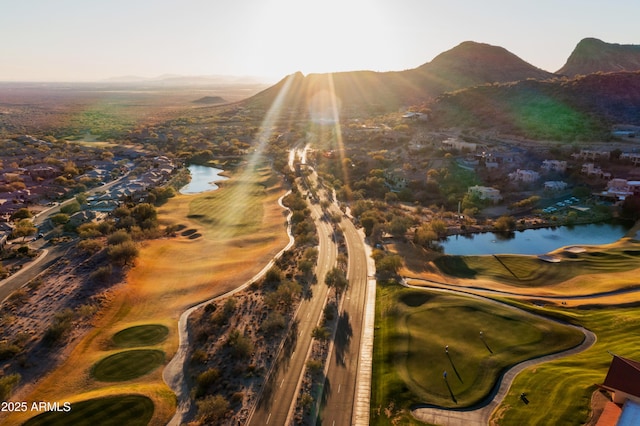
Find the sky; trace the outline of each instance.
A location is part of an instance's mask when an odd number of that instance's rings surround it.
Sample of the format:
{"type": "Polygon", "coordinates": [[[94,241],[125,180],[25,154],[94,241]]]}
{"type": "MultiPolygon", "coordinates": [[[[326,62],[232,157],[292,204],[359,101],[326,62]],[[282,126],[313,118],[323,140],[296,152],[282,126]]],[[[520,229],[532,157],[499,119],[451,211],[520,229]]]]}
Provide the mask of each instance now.
{"type": "Polygon", "coordinates": [[[0,81],[93,81],[129,75],[151,78],[165,74],[259,76],[272,83],[298,70],[305,74],[359,70],[396,71],[418,67],[464,41],[470,40],[503,47],[535,66],[553,72],[561,68],[579,41],[586,37],[594,37],[610,43],[640,44],[640,2],[625,0],[540,0],[532,1],[508,0],[130,0],[0,0],[0,81]]]}

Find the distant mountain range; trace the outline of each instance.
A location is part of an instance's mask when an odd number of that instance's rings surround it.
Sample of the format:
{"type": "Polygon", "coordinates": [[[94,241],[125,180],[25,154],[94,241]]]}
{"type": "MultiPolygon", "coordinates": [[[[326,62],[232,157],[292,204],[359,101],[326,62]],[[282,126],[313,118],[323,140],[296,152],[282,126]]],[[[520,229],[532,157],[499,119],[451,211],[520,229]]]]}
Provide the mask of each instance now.
{"type": "Polygon", "coordinates": [[[257,104],[270,105],[286,84],[290,87],[286,97],[282,101],[295,108],[322,92],[335,93],[345,109],[371,110],[376,111],[395,110],[403,106],[420,103],[433,99],[442,93],[486,83],[517,81],[530,78],[539,79],[553,78],[554,74],[544,71],[529,64],[503,48],[469,41],[461,44],[439,55],[430,62],[413,69],[395,72],[360,71],[304,75],[297,73],[287,77],[278,83],[251,98],[251,103],[257,104]]]}
{"type": "Polygon", "coordinates": [[[327,74],[293,74],[245,101],[248,105],[268,107],[276,101],[290,114],[315,114],[329,118],[332,103],[340,107],[342,117],[362,115],[368,113],[384,113],[418,106],[432,109],[432,122],[445,127],[468,125],[494,128],[530,137],[564,139],[589,139],[603,136],[612,124],[624,123],[640,125],[640,71],[640,46],[611,44],[589,37],[578,44],[565,65],[556,73],[549,73],[526,62],[504,48],[470,41],[461,44],[437,56],[430,62],[413,69],[395,72],[356,71],[327,74]]]}
{"type": "Polygon", "coordinates": [[[143,84],[157,86],[169,86],[173,87],[188,86],[203,86],[226,85],[246,85],[264,84],[266,80],[253,76],[208,75],[202,76],[186,76],[171,74],[166,74],[154,77],[143,77],[132,75],[114,77],[103,80],[104,83],[123,84],[134,84],[138,85],[143,84]]]}

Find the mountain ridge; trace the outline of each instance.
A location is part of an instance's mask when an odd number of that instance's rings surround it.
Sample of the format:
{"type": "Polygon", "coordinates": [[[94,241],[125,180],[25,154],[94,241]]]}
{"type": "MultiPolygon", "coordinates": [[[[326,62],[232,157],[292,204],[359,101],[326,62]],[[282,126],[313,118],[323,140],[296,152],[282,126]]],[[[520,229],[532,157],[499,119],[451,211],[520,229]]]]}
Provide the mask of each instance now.
{"type": "Polygon", "coordinates": [[[578,43],[562,68],[555,73],[568,76],[584,75],[601,72],[635,71],[640,70],[640,45],[626,44],[608,43],[596,38],[590,37],[583,39],[578,43]]]}
{"type": "Polygon", "coordinates": [[[542,70],[526,62],[504,48],[474,41],[466,41],[439,55],[431,61],[413,69],[398,71],[377,72],[373,71],[357,71],[303,75],[299,72],[290,75],[249,99],[249,104],[267,106],[273,103],[281,89],[287,86],[288,92],[281,101],[290,108],[299,108],[320,93],[327,92],[334,93],[346,113],[357,109],[372,112],[388,112],[410,105],[432,100],[445,92],[458,90],[477,85],[534,79],[549,79],[557,75],[542,70]]]}

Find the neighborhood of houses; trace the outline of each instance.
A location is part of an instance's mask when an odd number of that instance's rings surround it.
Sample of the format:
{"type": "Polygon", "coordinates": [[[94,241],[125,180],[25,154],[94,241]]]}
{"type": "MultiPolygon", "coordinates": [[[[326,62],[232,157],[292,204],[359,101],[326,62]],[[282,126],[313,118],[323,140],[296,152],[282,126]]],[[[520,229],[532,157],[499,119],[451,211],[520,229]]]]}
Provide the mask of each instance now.
{"type": "MultiPolygon", "coordinates": [[[[0,241],[0,248],[4,247],[13,228],[10,219],[15,212],[22,208],[27,208],[36,214],[48,208],[55,206],[60,202],[73,196],[81,188],[86,191],[87,201],[82,210],[70,216],[70,222],[75,225],[94,219],[99,215],[111,212],[125,200],[143,201],[148,189],[164,184],[177,167],[167,156],[147,155],[131,149],[120,149],[114,157],[107,160],[98,160],[80,155],[74,157],[73,162],[76,168],[82,171],[71,179],[64,178],[64,169],[58,165],[47,164],[44,155],[38,157],[38,151],[34,149],[30,159],[33,164],[22,167],[11,167],[17,163],[12,158],[2,157],[3,165],[0,175],[0,241]]],[[[29,136],[22,136],[15,141],[36,147],[48,143],[29,136]]]]}
{"type": "MultiPolygon", "coordinates": [[[[577,162],[591,160],[580,165],[580,173],[589,177],[596,177],[605,182],[605,188],[601,191],[591,194],[600,199],[618,203],[623,201],[627,197],[633,195],[640,195],[640,180],[620,177],[612,177],[612,173],[604,170],[593,161],[610,159],[610,151],[582,150],[578,153],[572,154],[572,158],[577,162]]],[[[466,157],[458,161],[461,166],[470,169],[477,169],[482,158],[486,169],[494,169],[506,163],[517,163],[512,157],[492,155],[485,152],[481,154],[474,154],[479,147],[477,144],[461,141],[455,138],[450,138],[442,142],[442,150],[447,151],[455,150],[467,153],[466,157]]],[[[555,177],[566,175],[570,165],[564,160],[547,159],[542,161],[537,170],[523,169],[518,168],[507,174],[509,182],[519,184],[534,184],[542,180],[546,176],[551,175],[555,177]]],[[[480,199],[496,203],[503,201],[503,196],[498,188],[476,185],[468,188],[468,194],[476,196],[480,199]]],[[[569,188],[569,183],[562,180],[544,180],[541,184],[540,188],[549,193],[559,193],[569,188]]],[[[619,159],[636,166],[640,163],[640,153],[621,153],[619,159]]],[[[565,204],[571,204],[578,200],[569,198],[565,204]]]]}

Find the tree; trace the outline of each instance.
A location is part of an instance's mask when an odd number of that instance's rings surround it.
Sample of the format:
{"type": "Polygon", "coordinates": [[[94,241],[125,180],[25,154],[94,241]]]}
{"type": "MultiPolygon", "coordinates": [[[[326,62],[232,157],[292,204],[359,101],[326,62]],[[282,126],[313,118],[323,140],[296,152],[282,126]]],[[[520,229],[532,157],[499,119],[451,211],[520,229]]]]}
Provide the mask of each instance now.
{"type": "Polygon", "coordinates": [[[333,267],[327,274],[325,278],[325,284],[330,288],[334,288],[338,297],[348,286],[348,281],[343,270],[333,267]]]}
{"type": "Polygon", "coordinates": [[[516,229],[516,221],[514,217],[510,216],[501,216],[495,221],[494,226],[497,231],[506,232],[510,232],[516,229]]]}
{"type": "Polygon", "coordinates": [[[33,216],[31,212],[26,208],[20,208],[12,214],[10,218],[12,221],[31,218],[33,216]]]}
{"type": "Polygon", "coordinates": [[[143,203],[135,206],[131,211],[131,215],[135,220],[138,225],[143,229],[149,229],[157,227],[157,213],[155,208],[152,204],[148,203],[143,203]]]}
{"type": "Polygon", "coordinates": [[[37,232],[37,228],[34,226],[33,222],[29,219],[21,219],[16,225],[11,234],[16,238],[22,237],[24,242],[24,238],[37,232]]]}
{"type": "Polygon", "coordinates": [[[87,194],[85,193],[80,193],[75,196],[75,200],[80,204],[78,205],[83,205],[87,203],[87,194]]]}
{"type": "Polygon", "coordinates": [[[81,210],[81,205],[75,200],[70,203],[65,205],[60,208],[60,212],[66,214],[71,215],[81,210]]]}
{"type": "Polygon", "coordinates": [[[388,277],[396,274],[399,269],[402,265],[402,259],[399,255],[393,254],[385,255],[376,262],[376,270],[379,275],[383,277],[388,277]]]}
{"type": "Polygon", "coordinates": [[[59,213],[51,217],[51,222],[56,225],[62,225],[66,224],[69,220],[69,215],[63,213],[59,213]]]}

